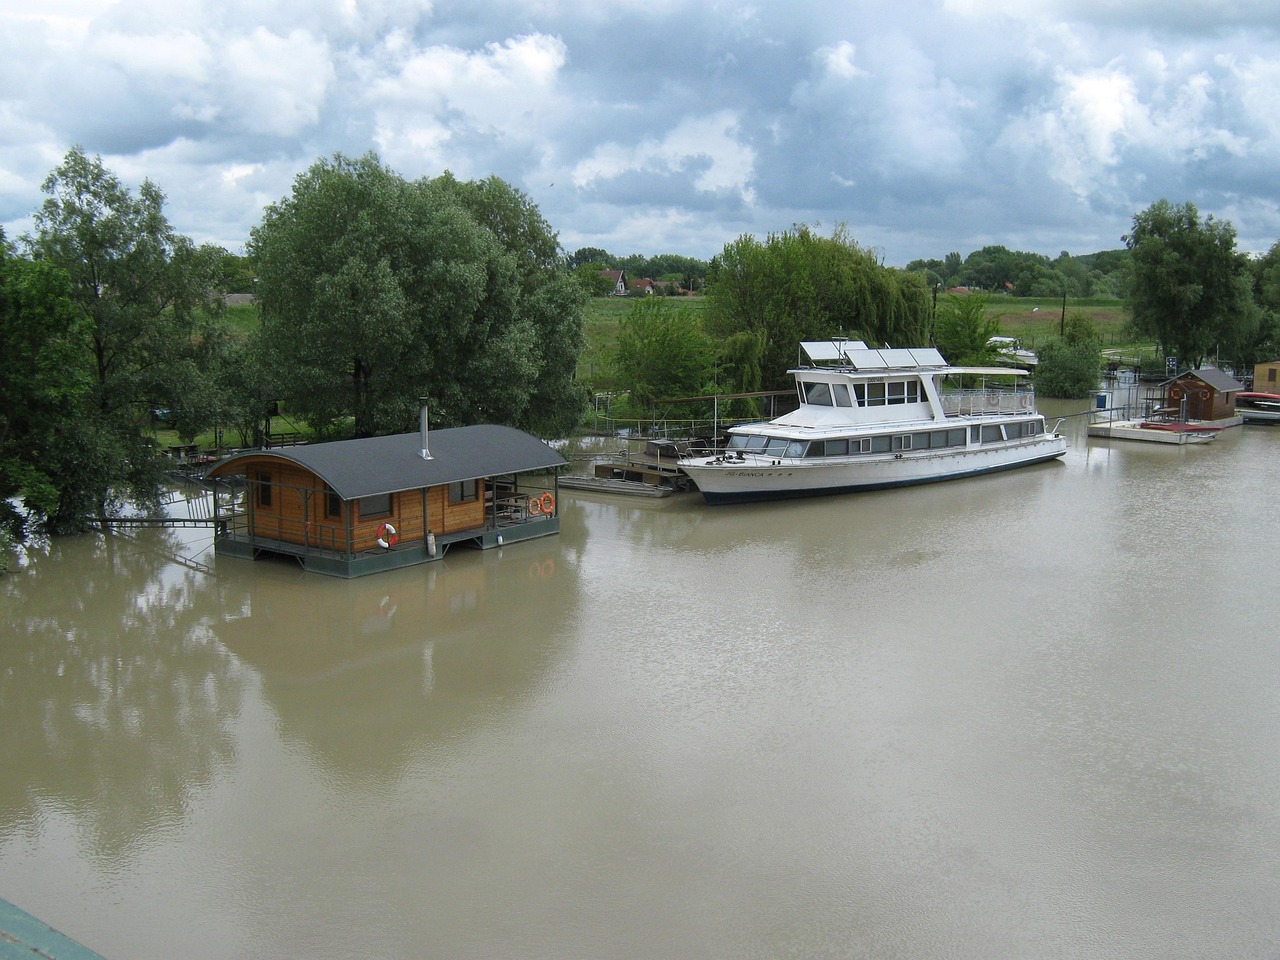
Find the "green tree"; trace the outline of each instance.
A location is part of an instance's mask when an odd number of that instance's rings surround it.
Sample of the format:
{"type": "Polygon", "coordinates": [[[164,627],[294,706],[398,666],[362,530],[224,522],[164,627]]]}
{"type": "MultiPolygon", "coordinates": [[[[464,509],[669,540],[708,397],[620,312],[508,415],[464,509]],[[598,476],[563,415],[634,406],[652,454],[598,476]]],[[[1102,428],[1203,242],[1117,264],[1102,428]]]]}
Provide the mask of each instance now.
{"type": "Polygon", "coordinates": [[[412,428],[420,397],[428,398],[436,423],[499,422],[553,435],[577,421],[584,402],[572,378],[581,339],[583,293],[564,268],[554,236],[524,197],[494,178],[473,185],[448,176],[409,183],[368,154],[356,160],[339,155],[319,161],[296,179],[291,195],[266,209],[262,223],[251,232],[250,253],[257,263],[263,354],[283,399],[318,431],[332,435],[367,436],[412,428]]]}
{"type": "Polygon", "coordinates": [[[492,233],[515,263],[520,286],[512,320],[514,328],[532,330],[532,339],[522,342],[520,360],[533,364],[533,383],[520,424],[543,436],[563,436],[575,428],[586,408],[586,391],[575,382],[577,362],[583,347],[583,306],[586,298],[580,286],[564,266],[564,257],[555,232],[529,197],[494,175],[479,181],[459,181],[447,173],[423,186],[438,188],[459,201],[478,223],[492,233]]]}
{"type": "Polygon", "coordinates": [[[1037,353],[1038,361],[1034,378],[1037,392],[1050,397],[1069,399],[1079,399],[1087,397],[1096,389],[1101,371],[1101,347],[1096,339],[1089,337],[1075,340],[1053,337],[1043,343],[1037,353]]]}
{"type": "Polygon", "coordinates": [[[660,400],[707,394],[713,390],[715,354],[712,344],[702,329],[697,315],[689,308],[677,306],[662,298],[647,298],[634,304],[620,321],[614,362],[619,386],[630,393],[635,406],[643,409],[660,400]]]}
{"type": "Polygon", "coordinates": [[[742,332],[752,336],[735,341],[738,349],[736,368],[745,373],[760,371],[762,383],[743,380],[728,385],[734,392],[783,388],[791,382],[786,372],[794,363],[799,341],[849,336],[877,344],[920,345],[928,342],[931,294],[923,274],[884,268],[872,252],[864,250],[840,227],[830,238],[818,236],[803,226],[784,233],[770,235],[765,244],[745,235],[727,246],[714,261],[708,279],[706,318],[707,330],[715,340],[727,342],[742,332]],[[755,344],[762,354],[749,360],[740,351],[755,344]]]}
{"type": "Polygon", "coordinates": [[[615,282],[602,271],[608,269],[599,263],[589,262],[581,265],[574,270],[573,275],[587,294],[594,297],[602,297],[611,295],[615,289],[615,282]]]}
{"type": "Polygon", "coordinates": [[[1235,228],[1227,221],[1217,220],[1211,215],[1202,220],[1193,203],[1175,205],[1162,199],[1133,217],[1133,229],[1124,239],[1131,255],[1132,269],[1126,300],[1135,330],[1156,340],[1163,349],[1193,367],[1218,350],[1230,356],[1255,335],[1258,319],[1251,296],[1247,258],[1235,250],[1235,228]]]}
{"type": "Polygon", "coordinates": [[[937,348],[948,362],[954,365],[982,365],[991,361],[995,352],[988,341],[999,332],[999,321],[988,314],[987,308],[990,298],[982,294],[948,294],[939,299],[935,325],[935,341],[937,348]]]}
{"type": "Polygon", "coordinates": [[[19,499],[25,506],[27,515],[38,519],[56,513],[60,497],[57,478],[50,475],[50,448],[89,393],[91,382],[84,349],[84,328],[70,300],[70,282],[66,272],[53,265],[16,257],[0,232],[0,354],[5,360],[0,366],[0,528],[17,539],[24,538],[26,517],[14,506],[19,499]]]}
{"type": "Polygon", "coordinates": [[[49,197],[34,217],[34,233],[22,238],[33,259],[65,270],[90,386],[79,406],[66,409],[66,420],[58,425],[58,448],[48,456],[47,471],[58,492],[58,503],[47,515],[55,530],[75,529],[88,515],[108,516],[112,506],[124,499],[150,504],[156,500],[163,473],[145,431],[151,407],[172,405],[198,371],[199,346],[208,339],[218,317],[217,279],[223,250],[199,246],[172,230],[163,212],[164,194],[149,180],[142,183],[136,198],[96,157],[90,158],[77,146],[43,183],[49,197]]]}

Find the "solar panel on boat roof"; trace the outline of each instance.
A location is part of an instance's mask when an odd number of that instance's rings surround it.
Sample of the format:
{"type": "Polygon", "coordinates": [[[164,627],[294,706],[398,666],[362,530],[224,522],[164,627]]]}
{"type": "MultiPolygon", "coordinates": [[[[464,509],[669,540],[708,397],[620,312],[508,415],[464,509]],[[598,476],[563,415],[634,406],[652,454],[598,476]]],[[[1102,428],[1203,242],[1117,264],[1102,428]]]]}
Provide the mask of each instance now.
{"type": "Polygon", "coordinates": [[[847,351],[851,349],[865,349],[865,344],[860,341],[817,341],[813,342],[801,342],[801,348],[811,361],[838,361],[846,358],[847,351]]]}
{"type": "Polygon", "coordinates": [[[846,350],[845,354],[850,363],[858,370],[865,370],[884,369],[888,366],[881,354],[881,351],[870,349],[861,349],[859,350],[846,350]]]}
{"type": "Polygon", "coordinates": [[[893,368],[916,367],[917,363],[910,349],[883,349],[879,351],[882,358],[888,366],[893,368]]]}
{"type": "Polygon", "coordinates": [[[921,366],[946,366],[946,361],[937,349],[933,348],[911,348],[909,352],[912,354],[917,364],[921,366]]]}

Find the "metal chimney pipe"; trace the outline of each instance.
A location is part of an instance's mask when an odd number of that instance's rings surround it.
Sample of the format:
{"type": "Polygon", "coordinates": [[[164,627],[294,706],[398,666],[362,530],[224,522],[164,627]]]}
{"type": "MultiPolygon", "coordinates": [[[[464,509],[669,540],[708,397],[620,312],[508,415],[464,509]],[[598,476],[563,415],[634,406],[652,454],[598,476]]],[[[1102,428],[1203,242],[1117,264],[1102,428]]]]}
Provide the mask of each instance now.
{"type": "Polygon", "coordinates": [[[428,415],[427,398],[420,398],[420,440],[421,444],[420,455],[424,460],[429,460],[433,459],[429,452],[428,443],[428,415]]]}

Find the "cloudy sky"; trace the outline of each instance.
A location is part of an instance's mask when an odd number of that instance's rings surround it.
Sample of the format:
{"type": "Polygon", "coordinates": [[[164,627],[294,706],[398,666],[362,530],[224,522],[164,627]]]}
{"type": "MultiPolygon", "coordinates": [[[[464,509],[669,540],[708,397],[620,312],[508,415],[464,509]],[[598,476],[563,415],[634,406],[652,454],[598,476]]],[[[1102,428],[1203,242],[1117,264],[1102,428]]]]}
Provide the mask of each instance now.
{"type": "Polygon", "coordinates": [[[0,0],[0,223],[14,240],[43,199],[39,185],[72,145],[81,145],[132,186],[149,177],[166,193],[168,218],[182,234],[239,252],[266,205],[287,195],[294,177],[321,156],[373,152],[407,179],[450,171],[465,180],[497,174],[537,202],[568,252],[591,245],[619,254],[679,253],[708,259],[738,236],[841,223],[891,265],[996,244],[1053,255],[1118,248],[1134,214],[1162,196],[1234,223],[1242,249],[1261,253],[1280,238],[1280,14],[1270,0],[427,0],[0,0]]]}

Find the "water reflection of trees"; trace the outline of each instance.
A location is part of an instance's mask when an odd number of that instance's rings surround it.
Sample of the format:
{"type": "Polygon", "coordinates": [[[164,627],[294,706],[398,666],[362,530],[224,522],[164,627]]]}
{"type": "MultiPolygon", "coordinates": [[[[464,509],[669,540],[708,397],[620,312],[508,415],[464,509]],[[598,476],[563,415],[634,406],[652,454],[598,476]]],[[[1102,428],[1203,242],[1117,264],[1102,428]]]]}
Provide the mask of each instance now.
{"type": "Polygon", "coordinates": [[[88,839],[92,855],[113,857],[134,847],[156,828],[179,818],[193,793],[206,786],[234,750],[227,723],[239,713],[241,691],[230,657],[209,637],[207,622],[215,607],[216,583],[210,576],[172,563],[166,554],[182,550],[171,531],[144,531],[135,536],[86,536],[62,539],[27,554],[25,564],[0,581],[0,633],[5,637],[0,653],[0,836],[38,826],[45,804],[71,812],[88,839]]]}
{"type": "Polygon", "coordinates": [[[518,708],[536,693],[563,654],[565,633],[561,626],[577,604],[576,564],[555,537],[482,553],[456,548],[441,562],[347,581],[298,573],[295,565],[270,561],[236,564],[245,574],[223,584],[226,615],[217,619],[214,632],[226,647],[260,674],[263,692],[286,740],[306,746],[309,755],[337,776],[389,781],[418,750],[471,734],[497,713],[518,708]]]}

